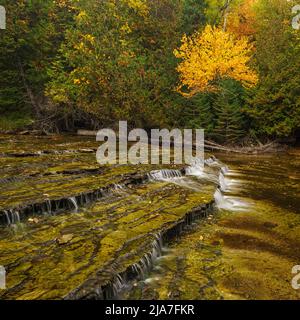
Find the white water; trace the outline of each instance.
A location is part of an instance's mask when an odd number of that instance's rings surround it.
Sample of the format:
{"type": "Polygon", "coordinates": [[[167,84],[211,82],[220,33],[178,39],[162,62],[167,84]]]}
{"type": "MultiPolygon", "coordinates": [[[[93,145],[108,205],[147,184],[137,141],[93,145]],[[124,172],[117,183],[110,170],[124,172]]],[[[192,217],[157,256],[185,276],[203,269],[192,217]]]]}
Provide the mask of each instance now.
{"type": "Polygon", "coordinates": [[[148,175],[149,180],[152,181],[169,181],[177,178],[181,178],[182,176],[182,175],[181,171],[177,170],[168,169],[165,169],[161,170],[151,171],[148,175]]]}
{"type": "Polygon", "coordinates": [[[114,187],[115,190],[122,190],[125,188],[123,186],[119,184],[115,184],[114,187]]]}
{"type": "Polygon", "coordinates": [[[51,214],[52,213],[51,202],[52,201],[48,200],[46,202],[48,213],[49,214],[51,214]]]}
{"type": "Polygon", "coordinates": [[[230,193],[237,192],[239,191],[241,182],[238,180],[230,178],[233,176],[238,175],[215,157],[211,157],[204,162],[206,166],[219,169],[217,173],[208,171],[203,168],[203,162],[196,162],[187,168],[184,177],[180,170],[172,170],[168,169],[153,171],[148,175],[150,181],[164,181],[176,184],[177,185],[197,191],[201,191],[201,185],[188,176],[194,176],[201,180],[206,180],[215,183],[219,186],[214,195],[216,206],[219,209],[238,211],[236,210],[244,211],[249,209],[251,205],[245,201],[234,196],[230,196],[230,193]]]}
{"type": "Polygon", "coordinates": [[[222,186],[221,187],[222,191],[225,191],[229,182],[225,179],[224,173],[228,171],[228,168],[224,166],[221,170],[221,163],[215,158],[210,158],[205,160],[204,164],[210,167],[212,166],[216,166],[220,167],[220,177],[213,172],[208,172],[206,171],[202,160],[197,161],[193,164],[189,166],[185,169],[185,175],[183,175],[181,171],[177,170],[167,169],[152,171],[148,174],[149,181],[163,181],[172,183],[180,186],[186,188],[191,189],[195,191],[201,191],[201,185],[195,180],[189,177],[195,177],[201,180],[206,180],[222,186]]]}
{"type": "Polygon", "coordinates": [[[226,192],[226,191],[229,186],[229,182],[230,184],[229,180],[228,182],[224,174],[223,175],[223,171],[221,171],[219,175],[219,183],[221,190],[221,191],[226,192]]]}
{"type": "Polygon", "coordinates": [[[195,159],[193,164],[186,168],[186,175],[189,176],[198,176],[202,177],[204,173],[205,160],[203,163],[203,160],[199,159],[195,159]]]}
{"type": "Polygon", "coordinates": [[[72,204],[74,207],[74,211],[77,212],[78,212],[78,210],[79,208],[75,197],[70,197],[69,200],[72,204]]]}
{"type": "Polygon", "coordinates": [[[119,292],[121,292],[124,288],[126,285],[126,283],[120,274],[118,274],[114,280],[113,283],[113,290],[114,296],[117,296],[119,292]]]}
{"type": "Polygon", "coordinates": [[[140,279],[145,279],[146,274],[148,274],[151,270],[157,259],[162,256],[163,249],[162,242],[161,234],[157,234],[156,236],[155,234],[155,239],[152,244],[152,249],[151,253],[144,255],[144,257],[137,263],[133,265],[133,269],[138,275],[140,279]]]}
{"type": "Polygon", "coordinates": [[[10,226],[8,225],[13,225],[19,223],[20,223],[20,217],[19,212],[11,210],[7,211],[4,211],[4,213],[6,217],[7,225],[10,226]]]}
{"type": "Polygon", "coordinates": [[[251,204],[235,196],[230,196],[230,193],[237,192],[241,188],[239,180],[230,179],[230,176],[235,174],[226,167],[222,167],[220,171],[219,178],[219,182],[220,188],[217,189],[214,195],[215,202],[218,209],[233,211],[247,211],[251,208],[251,204]]]}

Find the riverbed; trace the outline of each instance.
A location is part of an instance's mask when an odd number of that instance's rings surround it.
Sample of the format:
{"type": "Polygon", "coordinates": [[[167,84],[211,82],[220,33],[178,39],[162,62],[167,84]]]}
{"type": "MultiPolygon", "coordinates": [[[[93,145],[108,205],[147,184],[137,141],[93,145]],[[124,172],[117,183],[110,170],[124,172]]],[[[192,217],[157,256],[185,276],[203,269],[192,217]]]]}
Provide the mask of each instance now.
{"type": "Polygon", "coordinates": [[[294,276],[292,272],[293,265],[300,265],[300,177],[299,173],[300,163],[299,150],[291,150],[286,154],[248,156],[221,154],[215,155],[229,166],[229,170],[225,176],[223,195],[217,197],[219,211],[208,220],[198,222],[179,239],[167,248],[166,254],[158,261],[153,271],[145,281],[137,282],[134,289],[125,298],[144,299],[295,299],[300,299],[300,291],[293,288],[291,283],[294,276]]]}
{"type": "MultiPolygon", "coordinates": [[[[0,291],[0,299],[88,299],[92,298],[111,299],[300,299],[300,291],[292,288],[292,267],[300,263],[300,170],[300,150],[292,149],[284,154],[245,156],[219,153],[215,155],[218,160],[208,161],[204,173],[194,168],[188,169],[182,166],[132,166],[128,165],[100,166],[96,161],[97,143],[89,138],[66,136],[34,137],[29,136],[0,136],[1,183],[0,190],[0,265],[4,266],[7,273],[6,290],[0,291]]],[[[212,154],[206,154],[208,160],[212,154]]]]}

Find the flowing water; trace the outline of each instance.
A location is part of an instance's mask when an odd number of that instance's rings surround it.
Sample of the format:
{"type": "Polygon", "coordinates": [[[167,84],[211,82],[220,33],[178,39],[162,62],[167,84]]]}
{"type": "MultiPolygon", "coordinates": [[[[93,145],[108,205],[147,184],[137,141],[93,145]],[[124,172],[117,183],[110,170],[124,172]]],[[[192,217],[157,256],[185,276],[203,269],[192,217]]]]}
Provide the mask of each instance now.
{"type": "Polygon", "coordinates": [[[7,273],[7,289],[0,292],[0,299],[86,299],[90,298],[151,299],[267,299],[278,298],[286,299],[299,298],[299,292],[291,287],[291,268],[296,264],[300,264],[300,245],[299,154],[297,150],[285,155],[263,156],[235,156],[217,153],[215,158],[208,155],[203,170],[196,164],[190,167],[176,166],[99,166],[96,162],[95,152],[97,144],[87,138],[55,136],[49,137],[18,137],[0,136],[0,143],[0,225],[0,265],[5,266],[7,273]],[[216,204],[214,210],[209,209],[212,202],[216,204]]]}
{"type": "Polygon", "coordinates": [[[300,292],[292,287],[291,282],[293,275],[291,270],[294,265],[300,264],[300,155],[299,150],[292,150],[290,154],[261,156],[237,156],[222,154],[216,156],[227,164],[228,168],[221,170],[219,187],[215,193],[215,200],[219,211],[215,216],[211,216],[205,221],[201,221],[188,230],[175,242],[171,244],[165,254],[155,265],[153,270],[146,279],[135,283],[134,289],[123,296],[127,299],[300,299],[300,292]]]}

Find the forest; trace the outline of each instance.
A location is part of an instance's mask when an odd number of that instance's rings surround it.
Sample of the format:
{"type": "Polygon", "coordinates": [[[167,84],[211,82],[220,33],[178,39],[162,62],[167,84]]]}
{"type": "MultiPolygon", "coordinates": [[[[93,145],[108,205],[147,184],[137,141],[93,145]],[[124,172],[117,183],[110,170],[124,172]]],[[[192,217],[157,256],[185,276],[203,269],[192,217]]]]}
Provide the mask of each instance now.
{"type": "MultiPolygon", "coordinates": [[[[201,300],[300,300],[300,13],[300,0],[0,0],[0,304],[4,300],[93,300],[101,318],[101,300],[118,300],[114,305],[130,306],[119,301],[148,300],[154,307],[158,301],[190,301],[188,305],[201,300]]],[[[207,304],[209,318],[222,309],[216,304],[207,304]]],[[[257,316],[255,305],[251,304],[245,313],[257,316]]],[[[24,308],[13,308],[7,303],[9,314],[20,309],[24,318],[24,308]]],[[[230,304],[225,311],[241,316],[230,304]]],[[[30,306],[30,317],[34,312],[37,305],[30,306]]],[[[267,313],[278,310],[267,305],[267,313]]],[[[195,319],[203,318],[203,314],[195,314],[195,319]]],[[[159,302],[157,308],[165,306],[159,302]]]]}
{"type": "Polygon", "coordinates": [[[299,137],[300,113],[300,31],[292,27],[292,19],[297,15],[291,11],[298,1],[271,0],[54,0],[1,0],[0,4],[7,10],[7,30],[0,30],[1,55],[0,60],[0,131],[6,133],[28,130],[39,130],[46,134],[65,132],[74,132],[78,129],[114,128],[119,120],[127,120],[131,128],[203,128],[210,140],[223,144],[242,144],[249,145],[276,140],[292,143],[299,137]]]}

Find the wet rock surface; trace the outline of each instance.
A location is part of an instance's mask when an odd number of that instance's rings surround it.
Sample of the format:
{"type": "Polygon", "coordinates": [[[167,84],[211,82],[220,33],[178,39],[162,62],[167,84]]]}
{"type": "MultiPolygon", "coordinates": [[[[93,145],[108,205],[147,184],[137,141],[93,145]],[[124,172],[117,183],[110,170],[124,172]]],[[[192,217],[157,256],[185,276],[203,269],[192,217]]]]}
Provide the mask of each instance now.
{"type": "MultiPolygon", "coordinates": [[[[0,292],[1,299],[57,299],[110,298],[117,294],[120,274],[129,277],[140,276],[132,269],[152,253],[158,234],[164,242],[179,235],[192,220],[205,216],[207,207],[212,201],[216,184],[180,177],[185,172],[180,168],[169,169],[167,175],[160,181],[151,178],[149,172],[162,169],[158,166],[110,166],[98,167],[95,154],[83,152],[70,153],[54,151],[76,145],[77,150],[84,148],[77,142],[63,143],[61,137],[42,140],[40,145],[26,136],[25,140],[12,138],[11,146],[7,149],[0,143],[0,149],[7,154],[0,158],[2,164],[1,177],[7,181],[0,186],[0,206],[2,226],[0,230],[0,265],[4,265],[7,271],[7,290],[0,292]],[[52,149],[51,154],[43,152],[36,156],[26,156],[38,152],[33,150],[33,142],[36,149],[43,150],[52,149]],[[18,149],[13,156],[8,154],[13,148],[18,149]],[[172,170],[179,170],[172,178],[172,170]],[[175,184],[167,179],[178,179],[175,184]],[[192,188],[185,187],[190,183],[192,188]]],[[[89,142],[88,148],[95,148],[96,143],[89,142]]]]}
{"type": "Polygon", "coordinates": [[[5,266],[7,273],[7,290],[0,291],[0,299],[148,299],[300,299],[299,292],[291,287],[291,268],[300,262],[299,246],[300,232],[300,202],[299,151],[279,157],[273,156],[235,156],[224,154],[217,155],[229,168],[216,166],[213,157],[204,173],[197,176],[197,171],[176,166],[99,166],[96,161],[95,152],[97,143],[87,138],[54,136],[50,137],[35,137],[26,135],[21,137],[0,136],[0,265],[5,266]],[[214,201],[219,210],[211,208],[214,201]]]}
{"type": "Polygon", "coordinates": [[[253,156],[249,157],[233,156],[218,154],[218,157],[228,164],[229,170],[225,176],[224,192],[219,204],[221,209],[212,219],[208,219],[197,224],[169,246],[164,258],[157,263],[153,270],[144,281],[137,282],[134,290],[130,290],[124,297],[128,299],[190,299],[265,299],[269,300],[284,299],[300,299],[300,292],[291,286],[292,275],[291,271],[293,266],[299,264],[300,258],[299,242],[300,236],[300,219],[299,210],[300,178],[299,174],[300,158],[291,153],[280,158],[269,156],[253,156]]]}

